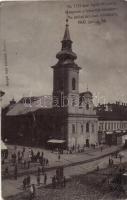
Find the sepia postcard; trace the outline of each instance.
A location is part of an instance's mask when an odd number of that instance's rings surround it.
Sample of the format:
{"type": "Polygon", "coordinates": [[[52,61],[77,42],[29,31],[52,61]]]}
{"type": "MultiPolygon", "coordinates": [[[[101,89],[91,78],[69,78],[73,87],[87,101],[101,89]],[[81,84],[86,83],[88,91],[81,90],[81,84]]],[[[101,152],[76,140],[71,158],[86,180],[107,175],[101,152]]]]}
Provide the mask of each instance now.
{"type": "Polygon", "coordinates": [[[1,140],[1,199],[10,200],[127,200],[127,0],[66,0],[48,1],[0,1],[0,118],[1,140]]]}

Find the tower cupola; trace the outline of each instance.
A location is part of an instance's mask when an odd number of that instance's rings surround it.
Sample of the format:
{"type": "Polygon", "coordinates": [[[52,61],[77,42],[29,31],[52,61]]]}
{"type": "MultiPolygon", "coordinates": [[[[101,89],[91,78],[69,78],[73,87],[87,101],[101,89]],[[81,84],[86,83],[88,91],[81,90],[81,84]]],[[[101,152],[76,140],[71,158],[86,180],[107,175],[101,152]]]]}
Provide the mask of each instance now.
{"type": "Polygon", "coordinates": [[[61,40],[62,46],[61,51],[57,53],[56,58],[57,58],[62,61],[66,59],[70,59],[74,60],[78,57],[77,56],[72,50],[72,43],[73,43],[70,36],[69,28],[68,19],[66,19],[66,25],[64,34],[63,38],[62,42],[61,40]]]}

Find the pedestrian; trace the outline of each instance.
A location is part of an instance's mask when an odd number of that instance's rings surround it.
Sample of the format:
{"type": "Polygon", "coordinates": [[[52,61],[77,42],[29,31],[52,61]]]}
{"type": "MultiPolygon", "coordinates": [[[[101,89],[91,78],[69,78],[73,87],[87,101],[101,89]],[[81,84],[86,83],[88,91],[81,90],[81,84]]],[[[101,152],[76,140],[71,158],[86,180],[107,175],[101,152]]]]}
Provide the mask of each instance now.
{"type": "Polygon", "coordinates": [[[59,161],[61,157],[60,156],[60,152],[58,155],[58,159],[59,161]]]}
{"type": "Polygon", "coordinates": [[[23,181],[23,189],[26,190],[26,178],[24,178],[23,181]]]}
{"type": "Polygon", "coordinates": [[[40,157],[40,151],[38,151],[36,157],[37,155],[37,159],[41,158],[40,157]]]}
{"type": "Polygon", "coordinates": [[[33,183],[30,188],[30,200],[34,198],[35,196],[35,185],[33,183]]]}
{"type": "Polygon", "coordinates": [[[34,154],[34,153],[32,149],[31,150],[31,155],[33,158],[34,154]]]}
{"type": "Polygon", "coordinates": [[[112,158],[111,160],[111,164],[113,167],[114,164],[114,160],[112,158]]]}
{"type": "Polygon", "coordinates": [[[28,170],[30,167],[30,160],[28,160],[28,170]]]}
{"type": "Polygon", "coordinates": [[[21,155],[22,153],[22,157],[24,157],[24,151],[22,151],[21,155]]]}
{"type": "Polygon", "coordinates": [[[38,175],[37,178],[37,184],[40,185],[40,175],[38,175]]]}
{"type": "Polygon", "coordinates": [[[111,164],[111,160],[109,156],[109,167],[111,164]]]}
{"type": "Polygon", "coordinates": [[[23,169],[24,165],[24,159],[22,159],[21,162],[21,166],[23,169]]]}
{"type": "Polygon", "coordinates": [[[2,160],[2,166],[5,162],[4,158],[3,157],[2,160]]]}
{"type": "Polygon", "coordinates": [[[55,176],[53,176],[52,179],[52,187],[55,188],[55,176]]]}
{"type": "Polygon", "coordinates": [[[14,170],[14,178],[17,179],[17,165],[16,163],[14,170]]]}
{"type": "Polygon", "coordinates": [[[15,166],[16,160],[16,153],[14,153],[13,156],[13,163],[15,166]]]}
{"type": "Polygon", "coordinates": [[[31,179],[29,174],[26,179],[26,182],[27,186],[30,186],[31,179]]]}
{"type": "Polygon", "coordinates": [[[20,152],[19,150],[17,154],[18,156],[19,158],[20,156],[20,152]]]}
{"type": "Polygon", "coordinates": [[[23,152],[25,152],[25,147],[23,147],[23,152]]]}
{"type": "Polygon", "coordinates": [[[26,160],[24,160],[24,170],[26,167],[26,160]]]}
{"type": "Polygon", "coordinates": [[[42,167],[42,173],[44,176],[44,164],[42,167]]]}
{"type": "Polygon", "coordinates": [[[66,179],[64,175],[63,180],[63,187],[67,186],[66,185],[66,179]]]}
{"type": "Polygon", "coordinates": [[[17,150],[17,146],[15,144],[14,149],[15,152],[17,150]]]}
{"type": "Polygon", "coordinates": [[[8,167],[6,167],[5,170],[5,175],[8,175],[9,174],[8,169],[8,167]]]}
{"type": "Polygon", "coordinates": [[[43,159],[41,157],[39,161],[41,166],[43,165],[43,159]]]}
{"type": "Polygon", "coordinates": [[[20,154],[18,154],[18,162],[19,164],[21,159],[20,158],[20,154]]]}
{"type": "Polygon", "coordinates": [[[46,185],[47,181],[47,174],[45,172],[44,177],[44,185],[46,185]]]}
{"type": "Polygon", "coordinates": [[[103,151],[103,147],[101,145],[101,153],[103,151]]]}
{"type": "Polygon", "coordinates": [[[38,172],[37,173],[39,177],[40,175],[41,170],[39,166],[38,168],[38,172]]]}
{"type": "Polygon", "coordinates": [[[5,159],[9,158],[8,157],[8,148],[5,152],[5,159]]]}
{"type": "Polygon", "coordinates": [[[43,158],[43,163],[45,166],[45,158],[43,158]]]}
{"type": "Polygon", "coordinates": [[[47,167],[49,162],[47,158],[46,160],[46,165],[47,167]]]}

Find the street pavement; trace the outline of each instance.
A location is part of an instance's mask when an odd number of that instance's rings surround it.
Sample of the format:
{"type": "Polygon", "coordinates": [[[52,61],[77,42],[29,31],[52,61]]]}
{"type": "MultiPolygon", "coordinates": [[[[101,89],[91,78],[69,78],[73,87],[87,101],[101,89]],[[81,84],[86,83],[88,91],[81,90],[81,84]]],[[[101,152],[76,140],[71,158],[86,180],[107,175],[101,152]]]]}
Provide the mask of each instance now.
{"type": "MultiPolygon", "coordinates": [[[[58,153],[56,152],[52,152],[48,150],[37,148],[33,148],[34,153],[37,153],[38,151],[42,152],[43,150],[44,156],[46,159],[47,157],[49,161],[49,165],[44,168],[51,169],[55,168],[58,166],[70,166],[79,164],[93,160],[97,158],[102,157],[116,151],[119,147],[115,146],[109,147],[106,146],[101,152],[100,148],[92,149],[86,149],[85,152],[80,153],[66,154],[68,153],[61,154],[61,157],[59,161],[58,157],[58,153]]],[[[30,173],[34,173],[37,172],[37,168],[41,165],[38,163],[32,163],[30,167],[30,169],[22,169],[20,166],[20,169],[18,171],[18,175],[22,175],[30,173]]],[[[18,145],[16,151],[13,145],[8,145],[9,153],[8,163],[11,159],[11,153],[18,152],[18,150],[22,150],[24,148],[18,145]]],[[[25,151],[24,155],[24,159],[28,160],[29,152],[29,148],[26,148],[25,151]]],[[[10,174],[11,174],[11,171],[13,175],[14,167],[15,166],[11,166],[9,163],[9,167],[10,174]]],[[[8,165],[6,162],[4,166],[8,165]]],[[[4,167],[1,168],[4,169],[4,167]]]]}
{"type": "MultiPolygon", "coordinates": [[[[65,174],[66,178],[69,178],[74,175],[84,174],[94,170],[99,166],[99,168],[107,167],[108,163],[109,156],[99,159],[100,156],[105,155],[111,153],[117,149],[116,147],[112,147],[110,148],[105,148],[102,152],[99,150],[95,150],[97,151],[91,150],[85,152],[87,153],[73,154],[63,154],[60,161],[58,161],[57,154],[46,151],[44,153],[45,156],[47,156],[50,162],[49,166],[47,167],[49,168],[65,164],[70,164],[69,165],[69,166],[66,165],[65,169],[64,170],[64,176],[65,174]],[[86,162],[89,161],[90,161],[91,158],[95,158],[97,159],[91,162],[86,162]],[[83,164],[82,162],[85,161],[87,161],[83,164]],[[76,160],[78,163],[76,166],[76,160]],[[81,162],[82,163],[80,165],[79,162],[81,162]],[[72,163],[72,165],[71,167],[70,163],[72,163]],[[73,165],[74,164],[75,162],[75,165],[73,165]]],[[[10,179],[4,179],[2,182],[2,196],[5,197],[18,194],[18,193],[23,192],[23,188],[22,185],[23,179],[27,176],[25,175],[18,177],[17,181],[12,178],[10,179]]],[[[47,174],[47,184],[51,184],[52,177],[55,175],[55,170],[53,169],[51,170],[46,172],[47,174]]],[[[36,174],[31,174],[31,183],[34,183],[36,186],[36,188],[41,187],[37,185],[37,179],[36,174]]],[[[42,174],[40,177],[41,186],[44,186],[44,177],[42,174]]],[[[115,163],[119,163],[119,159],[115,159],[115,163]]],[[[127,160],[126,156],[124,156],[123,161],[127,160]]]]}

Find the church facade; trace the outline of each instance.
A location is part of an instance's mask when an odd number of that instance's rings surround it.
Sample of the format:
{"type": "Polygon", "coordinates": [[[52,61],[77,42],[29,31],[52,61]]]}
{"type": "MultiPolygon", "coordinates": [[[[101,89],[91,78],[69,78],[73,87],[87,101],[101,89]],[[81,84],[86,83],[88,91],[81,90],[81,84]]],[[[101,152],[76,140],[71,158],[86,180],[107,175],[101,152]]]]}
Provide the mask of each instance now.
{"type": "Polygon", "coordinates": [[[58,61],[56,65],[52,66],[53,70],[53,109],[57,108],[58,107],[62,108],[66,113],[65,123],[65,127],[61,127],[61,131],[65,131],[65,136],[67,143],[68,147],[76,146],[74,147],[79,146],[81,147],[85,145],[88,146],[92,144],[98,144],[98,119],[96,113],[95,109],[94,111],[93,97],[91,92],[87,90],[86,92],[80,93],[79,90],[79,75],[81,68],[75,62],[77,56],[72,50],[72,41],[70,36],[69,29],[68,21],[67,20],[64,36],[62,42],[61,41],[62,45],[61,51],[57,53],[56,57],[58,61]],[[56,103],[56,99],[57,97],[57,103],[59,104],[54,104],[56,103]]]}
{"type": "Polygon", "coordinates": [[[24,103],[24,99],[22,99],[17,103],[13,107],[7,114],[7,116],[10,122],[8,123],[11,125],[7,134],[11,138],[14,133],[16,134],[13,138],[19,137],[20,142],[21,141],[20,137],[25,138],[24,141],[30,140],[35,142],[38,138],[39,143],[42,141],[46,143],[49,139],[61,139],[65,141],[67,148],[76,147],[74,148],[88,146],[94,144],[94,145],[98,144],[98,118],[94,107],[92,94],[87,88],[87,91],[80,93],[79,90],[79,75],[81,68],[76,63],[77,55],[73,52],[72,47],[72,41],[70,36],[69,29],[68,21],[66,21],[65,33],[62,42],[62,46],[60,51],[56,55],[58,62],[50,68],[54,69],[53,70],[53,85],[52,104],[50,108],[39,108],[35,106],[36,98],[38,102],[39,97],[32,98],[30,99],[34,102],[29,110],[24,103]],[[14,121],[16,125],[14,130],[12,125],[14,121]]]}

